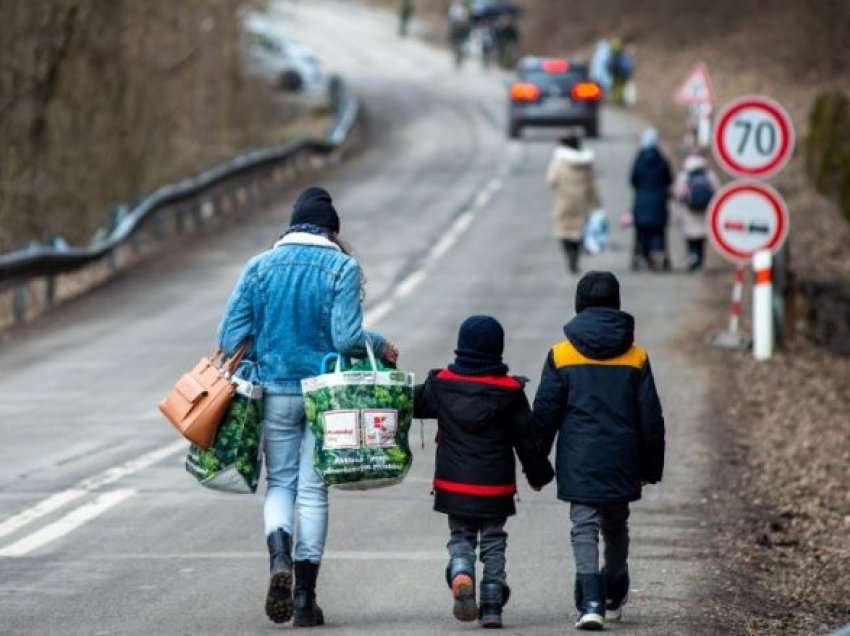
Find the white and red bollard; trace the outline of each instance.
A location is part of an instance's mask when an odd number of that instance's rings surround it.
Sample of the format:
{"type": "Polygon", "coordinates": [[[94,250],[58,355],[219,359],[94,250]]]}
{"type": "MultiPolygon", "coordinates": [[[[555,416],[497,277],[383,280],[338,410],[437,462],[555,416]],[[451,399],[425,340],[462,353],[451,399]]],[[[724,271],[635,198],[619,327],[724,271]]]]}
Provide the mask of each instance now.
{"type": "Polygon", "coordinates": [[[744,280],[744,274],[745,270],[743,266],[738,266],[736,269],[734,282],[732,292],[732,297],[730,310],[729,333],[733,334],[737,334],[739,330],[740,318],[742,311],[743,286],[744,280]]]}
{"type": "Polygon", "coordinates": [[[774,333],[772,287],[772,253],[767,249],[754,253],[753,260],[754,277],[753,306],[753,354],[756,360],[767,360],[772,356],[774,345],[774,333]]]}

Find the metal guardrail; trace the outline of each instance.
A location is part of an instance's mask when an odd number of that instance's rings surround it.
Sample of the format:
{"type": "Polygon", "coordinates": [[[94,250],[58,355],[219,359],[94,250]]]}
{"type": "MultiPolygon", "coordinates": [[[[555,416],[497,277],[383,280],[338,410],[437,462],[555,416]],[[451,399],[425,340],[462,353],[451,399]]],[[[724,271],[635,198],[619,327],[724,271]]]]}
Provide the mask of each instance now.
{"type": "Polygon", "coordinates": [[[24,296],[22,288],[35,278],[47,278],[47,304],[53,303],[53,277],[78,270],[102,259],[108,258],[124,245],[133,243],[142,228],[159,214],[173,210],[183,213],[187,205],[198,203],[194,211],[197,216],[202,216],[200,200],[231,185],[244,188],[250,180],[292,162],[307,154],[328,155],[339,149],[346,140],[359,114],[359,102],[339,78],[333,78],[329,86],[329,95],[335,117],[325,137],[320,139],[308,138],[297,140],[278,146],[250,151],[218,164],[196,175],[157,189],[124,211],[109,230],[101,230],[99,238],[87,247],[35,245],[0,255],[0,291],[15,289],[15,319],[22,319],[27,309],[19,306],[24,296]]]}

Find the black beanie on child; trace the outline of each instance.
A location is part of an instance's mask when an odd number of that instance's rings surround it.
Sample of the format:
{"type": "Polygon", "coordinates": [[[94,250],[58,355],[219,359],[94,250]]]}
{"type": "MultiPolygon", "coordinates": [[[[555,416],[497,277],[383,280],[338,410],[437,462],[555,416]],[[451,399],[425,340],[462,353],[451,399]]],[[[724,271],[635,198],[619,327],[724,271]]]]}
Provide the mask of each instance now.
{"type": "Polygon", "coordinates": [[[621,305],[619,283],[616,277],[610,272],[591,271],[584,275],[580,280],[577,286],[575,302],[576,314],[587,308],[594,307],[605,307],[619,310],[621,305]]]}
{"type": "Polygon", "coordinates": [[[292,226],[304,224],[309,224],[325,228],[334,233],[339,233],[340,227],[340,218],[332,203],[332,199],[329,193],[321,187],[310,187],[300,194],[293,207],[293,212],[290,224],[292,226]]]}
{"type": "Polygon", "coordinates": [[[501,361],[504,347],[504,330],[498,321],[490,316],[476,315],[464,320],[459,331],[455,362],[448,367],[450,371],[462,375],[494,376],[507,374],[509,368],[501,361]]]}

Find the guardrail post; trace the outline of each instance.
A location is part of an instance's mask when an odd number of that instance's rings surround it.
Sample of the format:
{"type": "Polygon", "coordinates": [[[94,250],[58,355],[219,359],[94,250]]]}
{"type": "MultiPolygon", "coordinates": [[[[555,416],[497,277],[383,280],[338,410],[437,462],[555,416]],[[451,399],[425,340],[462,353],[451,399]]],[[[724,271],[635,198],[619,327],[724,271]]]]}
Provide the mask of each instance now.
{"type": "Polygon", "coordinates": [[[19,323],[25,320],[27,312],[27,289],[26,284],[22,283],[14,285],[13,294],[13,313],[15,321],[19,323]]]}
{"type": "Polygon", "coordinates": [[[164,219],[164,214],[168,209],[158,210],[153,216],[151,223],[151,233],[156,240],[163,240],[167,235],[166,227],[164,219]]]}
{"type": "Polygon", "coordinates": [[[55,301],[56,291],[56,281],[54,276],[49,276],[46,278],[45,297],[45,304],[49,307],[53,305],[55,301]]]}
{"type": "Polygon", "coordinates": [[[203,228],[205,219],[202,213],[201,207],[196,201],[192,201],[189,205],[190,205],[190,213],[193,221],[193,225],[194,229],[199,229],[203,228]]]}

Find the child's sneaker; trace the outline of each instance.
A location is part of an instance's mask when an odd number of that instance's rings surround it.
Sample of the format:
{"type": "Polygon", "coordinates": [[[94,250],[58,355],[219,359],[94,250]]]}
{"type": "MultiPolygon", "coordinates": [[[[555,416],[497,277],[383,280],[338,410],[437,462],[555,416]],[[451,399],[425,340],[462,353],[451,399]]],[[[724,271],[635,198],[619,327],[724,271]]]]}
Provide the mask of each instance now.
{"type": "Polygon", "coordinates": [[[479,619],[480,625],[484,628],[502,628],[502,609],[507,602],[510,595],[510,588],[506,585],[500,582],[482,582],[480,590],[480,615],[479,619]]]}
{"type": "Polygon", "coordinates": [[[453,614],[458,621],[469,622],[476,620],[479,616],[479,612],[476,602],[475,595],[474,562],[470,563],[466,558],[456,557],[451,560],[446,572],[446,577],[454,599],[453,614]]]}
{"type": "Polygon", "coordinates": [[[622,609],[628,600],[628,592],[630,584],[628,569],[622,574],[615,577],[609,576],[603,568],[603,577],[605,589],[605,619],[609,621],[620,621],[622,618],[622,609]]]}
{"type": "Polygon", "coordinates": [[[602,575],[577,575],[576,580],[576,588],[575,592],[578,617],[575,627],[579,629],[593,631],[599,631],[604,629],[605,609],[602,590],[602,575]]]}

